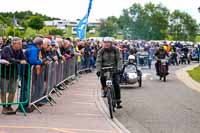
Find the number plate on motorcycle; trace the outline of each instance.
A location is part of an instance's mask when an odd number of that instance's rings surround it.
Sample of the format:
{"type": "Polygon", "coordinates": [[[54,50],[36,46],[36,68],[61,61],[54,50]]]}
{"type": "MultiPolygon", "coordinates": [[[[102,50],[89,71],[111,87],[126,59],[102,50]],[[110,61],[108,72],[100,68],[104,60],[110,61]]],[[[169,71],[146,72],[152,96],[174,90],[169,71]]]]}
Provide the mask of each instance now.
{"type": "Polygon", "coordinates": [[[162,65],[163,64],[166,64],[167,62],[167,60],[161,60],[162,65]]]}
{"type": "Polygon", "coordinates": [[[107,86],[112,86],[112,81],[111,80],[107,80],[106,83],[107,86]]]}

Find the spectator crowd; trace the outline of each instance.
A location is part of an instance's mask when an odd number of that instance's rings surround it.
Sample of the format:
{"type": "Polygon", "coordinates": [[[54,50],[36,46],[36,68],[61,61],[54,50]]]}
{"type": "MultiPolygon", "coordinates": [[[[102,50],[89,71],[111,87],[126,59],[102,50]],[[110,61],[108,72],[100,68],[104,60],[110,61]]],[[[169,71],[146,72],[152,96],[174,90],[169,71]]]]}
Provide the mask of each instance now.
{"type": "MultiPolygon", "coordinates": [[[[16,94],[16,88],[18,88],[18,81],[20,77],[24,79],[21,83],[21,90],[19,98],[19,101],[26,101],[28,92],[27,91],[27,84],[28,74],[30,70],[28,70],[26,64],[36,67],[35,73],[39,74],[42,66],[47,65],[51,62],[57,63],[76,58],[77,69],[95,68],[97,54],[99,50],[102,46],[103,41],[94,39],[82,40],[77,39],[73,40],[70,38],[64,38],[60,36],[45,36],[37,35],[34,39],[30,40],[31,39],[26,40],[18,37],[11,37],[7,38],[3,37],[0,37],[0,92],[1,102],[3,106],[2,114],[12,114],[17,112],[12,108],[11,104],[5,104],[14,102],[16,94]],[[23,74],[19,69],[24,69],[23,74]]],[[[147,55],[150,60],[153,60],[155,52],[158,48],[162,45],[168,53],[178,56],[179,51],[185,50],[189,53],[191,53],[191,58],[199,58],[199,45],[193,45],[181,42],[177,42],[171,41],[172,42],[162,41],[153,41],[121,40],[113,40],[113,46],[119,48],[121,52],[121,58],[125,61],[127,60],[129,55],[147,55]]],[[[35,109],[29,105],[29,101],[23,104],[26,112],[31,112],[35,109]]],[[[139,64],[144,64],[144,60],[139,60],[139,64]]],[[[16,110],[23,112],[19,106],[16,110]]],[[[41,102],[45,104],[45,101],[41,102]]]]}
{"type": "MultiPolygon", "coordinates": [[[[28,97],[28,89],[27,85],[28,81],[28,74],[30,70],[26,65],[35,66],[35,73],[39,75],[41,71],[42,66],[47,66],[51,62],[57,63],[72,59],[72,58],[76,58],[77,69],[83,69],[94,68],[96,59],[97,51],[99,48],[99,42],[92,40],[94,39],[88,40],[84,40],[82,41],[78,39],[74,41],[70,38],[65,38],[58,36],[49,36],[45,37],[38,35],[32,40],[24,40],[18,37],[14,37],[6,39],[4,38],[0,38],[0,51],[1,49],[0,56],[0,81],[1,101],[2,105],[3,103],[3,107],[2,114],[11,114],[16,113],[16,111],[23,112],[20,106],[15,110],[11,106],[15,100],[16,96],[16,88],[21,87],[21,91],[19,94],[19,101],[22,102],[26,101],[28,97]],[[21,77],[21,86],[18,86],[18,81],[21,77]]],[[[23,104],[26,112],[32,112],[34,109],[34,107],[29,106],[29,101],[23,104]]],[[[41,95],[35,92],[31,99],[37,100],[35,94],[41,95]]],[[[47,103],[44,100],[38,104],[47,103]]]]}

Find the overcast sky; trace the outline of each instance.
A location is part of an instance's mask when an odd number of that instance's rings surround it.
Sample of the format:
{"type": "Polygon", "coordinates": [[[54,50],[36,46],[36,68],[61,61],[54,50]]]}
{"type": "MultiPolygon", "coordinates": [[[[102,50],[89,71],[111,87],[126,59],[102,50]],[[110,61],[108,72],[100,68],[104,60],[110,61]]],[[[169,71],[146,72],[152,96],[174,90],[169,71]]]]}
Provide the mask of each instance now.
{"type": "MultiPolygon", "coordinates": [[[[0,0],[0,12],[11,11],[20,11],[31,10],[31,11],[40,13],[45,14],[52,17],[58,17],[64,19],[76,20],[77,18],[81,18],[86,14],[89,1],[90,0],[0,0]]],[[[90,16],[90,20],[93,20],[101,18],[105,18],[112,15],[117,16],[121,14],[123,9],[126,8],[130,7],[133,3],[139,3],[144,4],[151,1],[152,2],[156,4],[161,3],[171,10],[172,11],[176,9],[181,9],[179,10],[185,11],[192,15],[199,23],[200,21],[200,14],[197,9],[200,5],[200,0],[93,0],[93,4],[90,16]]]]}

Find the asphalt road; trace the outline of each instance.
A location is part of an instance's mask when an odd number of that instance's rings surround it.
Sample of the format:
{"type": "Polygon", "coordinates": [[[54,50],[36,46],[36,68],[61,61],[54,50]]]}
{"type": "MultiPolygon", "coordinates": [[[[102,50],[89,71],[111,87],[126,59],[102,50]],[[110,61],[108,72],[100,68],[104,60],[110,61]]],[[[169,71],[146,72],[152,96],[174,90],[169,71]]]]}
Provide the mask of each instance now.
{"type": "Polygon", "coordinates": [[[155,69],[149,70],[143,70],[143,72],[146,76],[144,78],[143,87],[139,88],[135,87],[131,89],[122,89],[122,95],[123,105],[124,109],[117,111],[115,115],[119,121],[133,133],[200,133],[200,93],[193,90],[189,88],[176,78],[175,71],[180,68],[185,66],[174,67],[174,66],[170,68],[170,74],[167,78],[167,82],[165,83],[159,80],[159,78],[155,76],[155,69]]]}

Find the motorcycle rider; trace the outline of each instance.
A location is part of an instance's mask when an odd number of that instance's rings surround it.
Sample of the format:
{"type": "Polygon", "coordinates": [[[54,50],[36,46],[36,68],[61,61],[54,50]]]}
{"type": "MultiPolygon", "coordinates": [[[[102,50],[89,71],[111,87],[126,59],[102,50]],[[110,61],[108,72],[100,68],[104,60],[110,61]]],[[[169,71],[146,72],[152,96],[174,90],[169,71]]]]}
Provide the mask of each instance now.
{"type": "Polygon", "coordinates": [[[134,67],[136,67],[137,73],[138,76],[142,76],[142,72],[138,69],[136,61],[136,56],[134,55],[129,55],[128,59],[128,63],[124,65],[122,70],[121,77],[122,81],[127,79],[124,78],[126,77],[126,73],[124,72],[127,66],[132,65],[134,67]]]}
{"type": "Polygon", "coordinates": [[[184,55],[184,57],[183,58],[187,60],[189,60],[188,56],[189,50],[187,46],[185,44],[181,50],[181,51],[184,55]]]}
{"type": "Polygon", "coordinates": [[[134,55],[129,55],[128,60],[128,64],[136,64],[136,56],[134,55]]]}
{"type": "Polygon", "coordinates": [[[187,57],[187,55],[189,52],[189,50],[187,46],[185,44],[181,50],[181,52],[183,52],[187,57]]]}
{"type": "Polygon", "coordinates": [[[129,55],[128,59],[128,63],[123,66],[122,73],[123,73],[125,68],[129,65],[133,65],[137,67],[136,64],[137,64],[136,60],[136,56],[134,55],[129,55]]]}
{"type": "Polygon", "coordinates": [[[173,45],[170,50],[171,54],[171,56],[172,64],[174,65],[176,65],[174,64],[179,65],[177,58],[178,54],[177,56],[177,51],[175,46],[173,45]]]}
{"type": "MultiPolygon", "coordinates": [[[[159,61],[162,59],[166,59],[168,56],[169,58],[169,56],[167,52],[166,50],[165,52],[163,45],[160,45],[159,49],[156,51],[155,56],[157,62],[155,63],[156,73],[159,77],[160,73],[159,75],[159,66],[161,62],[159,61]]],[[[167,74],[169,74],[168,69],[168,63],[167,66],[167,74]]]]}
{"type": "Polygon", "coordinates": [[[130,49],[130,53],[128,54],[132,55],[136,55],[137,53],[137,49],[134,45],[134,47],[130,49]]]}
{"type": "Polygon", "coordinates": [[[120,80],[120,74],[122,66],[122,57],[121,57],[119,49],[113,46],[113,40],[111,38],[107,37],[106,36],[103,40],[103,48],[101,48],[98,52],[96,64],[97,69],[97,73],[96,73],[99,78],[100,76],[100,79],[102,87],[102,97],[106,97],[106,77],[102,75],[101,69],[104,67],[112,67],[116,70],[115,71],[112,78],[113,80],[113,84],[115,92],[115,97],[117,101],[117,108],[122,108],[121,103],[121,93],[119,84],[120,80]]]}

